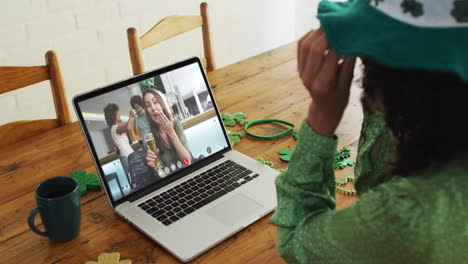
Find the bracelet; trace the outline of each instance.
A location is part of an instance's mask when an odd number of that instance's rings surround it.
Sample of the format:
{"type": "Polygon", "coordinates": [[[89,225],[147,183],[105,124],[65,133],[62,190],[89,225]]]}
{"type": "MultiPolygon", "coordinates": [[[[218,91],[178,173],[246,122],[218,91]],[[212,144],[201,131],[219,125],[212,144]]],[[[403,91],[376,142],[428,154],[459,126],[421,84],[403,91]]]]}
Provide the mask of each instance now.
{"type": "Polygon", "coordinates": [[[289,122],[283,120],[277,119],[258,119],[260,120],[255,120],[247,123],[244,128],[245,133],[249,136],[257,139],[266,140],[275,139],[283,136],[293,131],[295,126],[295,125],[289,122]],[[253,125],[261,123],[269,123],[271,122],[285,124],[289,126],[291,126],[292,127],[282,132],[275,135],[268,136],[264,136],[256,135],[248,131],[248,128],[253,125]]]}

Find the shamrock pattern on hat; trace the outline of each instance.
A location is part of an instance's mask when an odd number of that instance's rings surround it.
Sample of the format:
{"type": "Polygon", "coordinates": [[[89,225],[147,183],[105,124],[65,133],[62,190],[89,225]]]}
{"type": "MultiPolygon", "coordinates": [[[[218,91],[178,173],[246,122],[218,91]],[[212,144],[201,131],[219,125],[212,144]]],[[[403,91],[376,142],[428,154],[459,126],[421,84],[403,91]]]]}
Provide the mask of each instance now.
{"type": "Polygon", "coordinates": [[[423,7],[423,5],[419,2],[415,0],[405,0],[401,3],[400,7],[401,6],[403,10],[403,13],[408,13],[408,12],[415,17],[418,17],[424,14],[423,7]]]}
{"type": "MultiPolygon", "coordinates": [[[[422,17],[425,13],[424,8],[426,7],[423,5],[429,6],[428,8],[432,7],[431,2],[427,3],[422,2],[418,0],[402,0],[400,6],[404,14],[408,13],[415,18],[422,17]]],[[[457,23],[468,23],[468,0],[453,0],[453,8],[448,15],[454,18],[457,23]]],[[[384,2],[386,0],[367,0],[368,4],[378,7],[380,3],[384,2]]]]}
{"type": "Polygon", "coordinates": [[[455,19],[456,21],[460,23],[464,22],[468,22],[468,0],[455,0],[454,3],[454,8],[451,12],[451,14],[455,19]]]}
{"type": "Polygon", "coordinates": [[[378,6],[379,3],[385,1],[383,0],[368,0],[371,5],[373,1],[376,7],[377,6],[378,6]]]}

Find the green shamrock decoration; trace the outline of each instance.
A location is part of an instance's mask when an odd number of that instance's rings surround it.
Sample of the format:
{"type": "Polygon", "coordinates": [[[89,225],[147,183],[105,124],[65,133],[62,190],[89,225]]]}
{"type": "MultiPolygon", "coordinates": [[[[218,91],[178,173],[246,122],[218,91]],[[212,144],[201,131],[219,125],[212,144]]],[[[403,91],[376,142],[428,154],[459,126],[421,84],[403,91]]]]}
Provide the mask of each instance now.
{"type": "Polygon", "coordinates": [[[299,139],[299,133],[298,132],[294,132],[293,137],[296,141],[299,139]]]}
{"type": "Polygon", "coordinates": [[[414,17],[418,17],[424,14],[423,7],[423,5],[419,2],[415,0],[403,0],[402,4],[401,2],[401,7],[403,8],[403,12],[405,13],[409,12],[414,17]]]}
{"type": "Polygon", "coordinates": [[[157,88],[154,83],[154,81],[151,77],[150,79],[147,79],[139,82],[140,85],[153,88],[157,88]]]}
{"type": "Polygon", "coordinates": [[[99,178],[97,174],[91,173],[89,174],[85,171],[74,171],[69,173],[69,177],[74,178],[78,183],[79,190],[81,196],[85,195],[87,192],[87,190],[100,190],[101,186],[99,178]]]}
{"type": "Polygon", "coordinates": [[[223,120],[225,126],[235,126],[237,122],[242,124],[246,123],[245,117],[246,119],[247,115],[241,112],[237,112],[232,114],[228,113],[223,113],[221,116],[223,120]]]}
{"type": "Polygon", "coordinates": [[[259,157],[258,161],[263,164],[268,166],[272,168],[274,167],[274,163],[270,161],[265,160],[261,157],[259,157]]]}
{"type": "Polygon", "coordinates": [[[281,156],[280,157],[281,160],[288,162],[290,161],[293,154],[295,150],[296,149],[292,149],[291,151],[287,149],[282,149],[278,152],[281,156]]]}
{"type": "Polygon", "coordinates": [[[455,0],[454,3],[454,8],[451,13],[451,14],[455,19],[456,21],[460,23],[464,22],[468,22],[468,0],[455,0]]]}
{"type": "Polygon", "coordinates": [[[287,167],[283,169],[280,169],[279,172],[282,173],[286,171],[287,171],[288,167],[287,167]]]}
{"type": "Polygon", "coordinates": [[[346,167],[346,166],[350,166],[354,165],[354,161],[353,161],[347,158],[350,157],[350,149],[345,146],[344,146],[341,151],[336,152],[335,156],[335,160],[334,167],[335,169],[339,168],[342,169],[346,167]]]}
{"type": "Polygon", "coordinates": [[[244,136],[244,133],[240,132],[232,132],[228,130],[226,130],[228,134],[228,136],[231,146],[233,146],[238,143],[240,142],[240,137],[244,136]]]}

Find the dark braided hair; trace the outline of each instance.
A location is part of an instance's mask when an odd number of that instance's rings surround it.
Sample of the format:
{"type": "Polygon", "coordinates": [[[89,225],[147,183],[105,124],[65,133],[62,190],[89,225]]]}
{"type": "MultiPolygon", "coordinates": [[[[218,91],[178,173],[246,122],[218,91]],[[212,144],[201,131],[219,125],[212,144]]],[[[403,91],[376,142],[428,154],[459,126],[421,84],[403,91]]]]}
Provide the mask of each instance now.
{"type": "Polygon", "coordinates": [[[458,155],[468,152],[468,83],[461,80],[456,74],[445,72],[394,69],[387,67],[367,58],[363,58],[364,72],[362,83],[364,91],[363,98],[382,102],[384,107],[386,123],[392,131],[397,140],[397,153],[398,159],[394,165],[392,173],[403,176],[407,176],[414,171],[426,168],[433,162],[447,162],[453,159],[458,155]]]}
{"type": "Polygon", "coordinates": [[[118,110],[119,112],[119,106],[118,108],[117,104],[111,103],[104,108],[104,113],[106,122],[109,127],[113,126],[115,123],[117,116],[118,110]]]}

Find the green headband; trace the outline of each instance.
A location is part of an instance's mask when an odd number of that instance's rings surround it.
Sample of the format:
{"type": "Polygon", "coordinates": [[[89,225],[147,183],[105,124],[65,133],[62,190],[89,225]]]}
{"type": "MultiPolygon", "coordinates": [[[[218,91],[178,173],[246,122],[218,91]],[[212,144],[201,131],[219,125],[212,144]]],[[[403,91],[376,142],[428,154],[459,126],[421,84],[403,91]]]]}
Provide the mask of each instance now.
{"type": "Polygon", "coordinates": [[[293,131],[295,126],[295,125],[289,122],[283,120],[277,119],[258,119],[260,120],[255,120],[247,123],[244,128],[245,133],[249,136],[257,139],[266,140],[275,139],[283,136],[293,131]],[[261,123],[269,123],[271,122],[285,124],[289,126],[291,126],[292,127],[282,132],[275,135],[267,136],[262,136],[254,134],[248,131],[248,128],[253,125],[261,123]]]}

